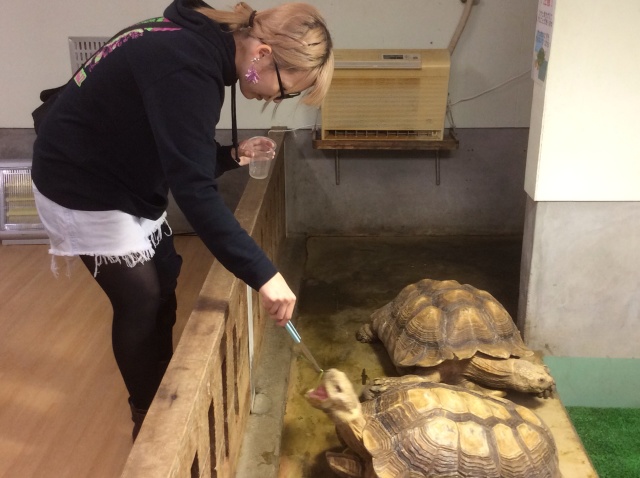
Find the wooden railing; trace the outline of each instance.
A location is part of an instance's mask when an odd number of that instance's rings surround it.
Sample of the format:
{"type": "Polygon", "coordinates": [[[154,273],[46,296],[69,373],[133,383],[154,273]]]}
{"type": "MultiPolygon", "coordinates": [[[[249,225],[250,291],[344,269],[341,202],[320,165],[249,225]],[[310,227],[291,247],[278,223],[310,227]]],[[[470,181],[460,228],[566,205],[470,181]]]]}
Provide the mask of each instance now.
{"type": "MultiPolygon", "coordinates": [[[[246,422],[251,406],[251,377],[250,342],[254,364],[259,354],[267,316],[260,306],[258,295],[226,270],[217,260],[211,268],[177,346],[173,357],[124,468],[122,478],[180,478],[184,477],[227,478],[234,477],[246,422]]],[[[237,219],[269,256],[275,260],[279,245],[285,236],[284,162],[283,131],[273,131],[269,134],[278,144],[278,152],[268,179],[249,181],[235,212],[237,219]]]]}

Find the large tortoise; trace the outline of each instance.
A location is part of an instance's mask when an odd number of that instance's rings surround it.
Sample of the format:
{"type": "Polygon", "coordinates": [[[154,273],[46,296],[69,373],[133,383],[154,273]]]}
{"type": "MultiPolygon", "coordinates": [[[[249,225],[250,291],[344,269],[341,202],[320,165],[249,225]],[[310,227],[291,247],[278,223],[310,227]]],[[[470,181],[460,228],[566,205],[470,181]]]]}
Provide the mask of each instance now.
{"type": "Polygon", "coordinates": [[[535,413],[508,400],[454,386],[416,380],[410,385],[399,386],[388,390],[374,399],[360,403],[351,383],[344,373],[334,368],[324,372],[321,384],[306,395],[311,405],[325,412],[335,424],[338,436],[347,449],[342,453],[326,452],[329,467],[340,477],[357,478],[481,477],[486,478],[560,478],[557,450],[550,431],[535,413]]]}
{"type": "MultiPolygon", "coordinates": [[[[547,368],[523,342],[520,334],[508,312],[491,294],[468,285],[463,285],[453,280],[441,281],[425,279],[403,288],[396,298],[372,314],[372,321],[361,328],[356,335],[361,342],[382,341],[399,373],[420,375],[432,381],[464,386],[498,396],[504,396],[506,388],[547,398],[555,390],[555,383],[547,368]]],[[[383,378],[375,381],[371,388],[372,393],[379,392],[402,378],[383,378]]]]}

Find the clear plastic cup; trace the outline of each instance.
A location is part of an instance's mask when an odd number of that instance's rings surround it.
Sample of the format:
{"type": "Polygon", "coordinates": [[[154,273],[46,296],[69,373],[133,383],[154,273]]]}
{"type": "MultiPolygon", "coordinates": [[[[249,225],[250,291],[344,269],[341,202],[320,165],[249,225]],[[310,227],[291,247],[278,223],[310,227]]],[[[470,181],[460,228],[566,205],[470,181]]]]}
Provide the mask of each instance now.
{"type": "Polygon", "coordinates": [[[253,152],[253,156],[250,161],[249,168],[249,173],[252,178],[259,179],[263,179],[267,177],[273,159],[275,155],[275,151],[276,143],[268,137],[260,136],[249,138],[245,145],[245,148],[253,152]]]}

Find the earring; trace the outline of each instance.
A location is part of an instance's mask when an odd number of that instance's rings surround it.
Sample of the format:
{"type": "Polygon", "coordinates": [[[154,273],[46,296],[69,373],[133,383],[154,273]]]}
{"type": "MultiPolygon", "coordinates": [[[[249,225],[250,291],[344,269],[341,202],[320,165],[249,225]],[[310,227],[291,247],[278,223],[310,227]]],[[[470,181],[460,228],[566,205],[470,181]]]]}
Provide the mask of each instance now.
{"type": "Polygon", "coordinates": [[[256,71],[255,64],[260,59],[258,58],[254,58],[253,57],[252,62],[245,75],[246,80],[251,83],[253,84],[257,84],[259,82],[260,78],[258,72],[256,71]]]}

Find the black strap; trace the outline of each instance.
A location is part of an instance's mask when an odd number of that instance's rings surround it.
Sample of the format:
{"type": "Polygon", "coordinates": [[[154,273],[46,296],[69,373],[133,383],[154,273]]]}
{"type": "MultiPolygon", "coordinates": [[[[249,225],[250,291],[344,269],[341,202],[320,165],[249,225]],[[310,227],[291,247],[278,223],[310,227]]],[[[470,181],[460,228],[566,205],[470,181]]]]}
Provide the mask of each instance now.
{"type": "Polygon", "coordinates": [[[238,148],[237,118],[236,117],[236,84],[234,83],[231,89],[231,96],[232,102],[231,106],[232,120],[232,147],[235,151],[235,161],[240,163],[240,158],[238,148]]]}

